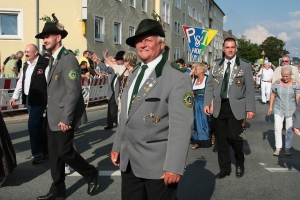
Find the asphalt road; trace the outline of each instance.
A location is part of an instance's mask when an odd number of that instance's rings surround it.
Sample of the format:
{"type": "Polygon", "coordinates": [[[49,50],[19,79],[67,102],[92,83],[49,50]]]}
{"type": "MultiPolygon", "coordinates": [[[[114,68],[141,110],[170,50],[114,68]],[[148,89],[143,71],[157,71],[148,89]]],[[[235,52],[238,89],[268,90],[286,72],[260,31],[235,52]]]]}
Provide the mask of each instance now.
{"type": "MultiPolygon", "coordinates": [[[[188,156],[186,169],[178,188],[178,200],[223,199],[276,199],[299,199],[300,193],[299,187],[300,173],[300,137],[294,135],[292,151],[292,156],[286,157],[283,151],[279,157],[274,157],[272,154],[275,149],[274,140],[274,123],[273,116],[266,116],[268,105],[260,105],[260,100],[256,101],[257,110],[255,118],[247,122],[247,126],[246,132],[243,136],[244,140],[245,164],[246,171],[244,176],[239,179],[235,177],[235,170],[234,161],[232,164],[232,174],[224,179],[218,180],[214,180],[214,175],[219,172],[216,150],[218,146],[207,148],[202,148],[195,150],[190,150],[188,156]]],[[[80,128],[80,132],[75,136],[77,148],[81,155],[100,170],[99,182],[99,186],[94,195],[89,197],[86,192],[87,186],[83,178],[76,173],[66,177],[67,193],[67,199],[77,200],[88,199],[93,199],[116,200],[121,199],[120,193],[121,187],[121,179],[117,168],[111,164],[109,156],[116,129],[105,131],[103,129],[106,124],[106,109],[102,110],[95,109],[88,113],[89,122],[80,128]]],[[[0,200],[15,200],[36,199],[36,197],[47,193],[51,183],[51,177],[49,169],[49,160],[44,160],[40,165],[32,165],[30,159],[27,159],[30,154],[29,138],[27,131],[27,124],[24,122],[12,123],[7,125],[17,156],[18,166],[2,188],[0,188],[0,200]]]]}

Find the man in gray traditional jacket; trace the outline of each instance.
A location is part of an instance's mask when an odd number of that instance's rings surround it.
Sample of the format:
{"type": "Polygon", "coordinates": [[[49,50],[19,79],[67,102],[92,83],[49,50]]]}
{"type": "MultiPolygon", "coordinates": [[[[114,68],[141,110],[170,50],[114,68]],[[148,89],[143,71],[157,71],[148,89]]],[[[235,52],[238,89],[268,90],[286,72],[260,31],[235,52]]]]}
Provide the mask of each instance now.
{"type": "Polygon", "coordinates": [[[193,123],[193,103],[191,79],[189,75],[185,73],[185,69],[176,64],[171,64],[162,54],[165,44],[165,34],[161,25],[158,21],[149,19],[144,19],[139,24],[135,35],[127,39],[126,43],[132,47],[135,47],[142,63],[133,69],[128,78],[121,100],[122,105],[120,117],[120,122],[111,153],[111,159],[114,165],[120,166],[122,177],[122,200],[128,200],[136,199],[163,200],[176,199],[176,195],[177,185],[184,170],[193,123]]]}

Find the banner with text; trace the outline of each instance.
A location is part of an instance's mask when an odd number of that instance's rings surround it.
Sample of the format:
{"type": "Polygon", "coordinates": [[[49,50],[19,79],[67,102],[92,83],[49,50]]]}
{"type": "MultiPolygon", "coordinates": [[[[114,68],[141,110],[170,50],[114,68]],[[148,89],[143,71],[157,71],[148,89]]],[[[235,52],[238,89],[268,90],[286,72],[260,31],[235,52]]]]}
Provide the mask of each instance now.
{"type": "Polygon", "coordinates": [[[195,61],[197,60],[200,55],[205,49],[209,44],[213,38],[214,38],[217,33],[217,30],[205,29],[194,27],[183,25],[182,27],[186,37],[187,41],[189,45],[190,51],[192,55],[192,60],[195,61]]]}

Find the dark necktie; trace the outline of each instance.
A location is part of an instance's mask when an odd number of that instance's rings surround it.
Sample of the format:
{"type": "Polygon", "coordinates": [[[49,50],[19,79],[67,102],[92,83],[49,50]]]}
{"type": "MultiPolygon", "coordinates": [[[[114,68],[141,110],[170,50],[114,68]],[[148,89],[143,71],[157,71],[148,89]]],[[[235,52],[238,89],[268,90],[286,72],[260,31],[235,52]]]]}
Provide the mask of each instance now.
{"type": "Polygon", "coordinates": [[[139,88],[140,85],[144,75],[145,71],[148,67],[147,65],[143,65],[141,68],[141,70],[136,80],[132,94],[128,110],[128,115],[129,113],[135,98],[138,92],[139,88]]]}
{"type": "Polygon", "coordinates": [[[227,62],[227,68],[226,68],[222,84],[221,92],[220,97],[221,95],[221,99],[226,99],[227,97],[228,85],[230,74],[230,67],[231,63],[229,62],[227,62]]]}
{"type": "Polygon", "coordinates": [[[52,55],[49,62],[49,67],[48,76],[49,78],[52,70],[52,67],[54,59],[52,55]]]}

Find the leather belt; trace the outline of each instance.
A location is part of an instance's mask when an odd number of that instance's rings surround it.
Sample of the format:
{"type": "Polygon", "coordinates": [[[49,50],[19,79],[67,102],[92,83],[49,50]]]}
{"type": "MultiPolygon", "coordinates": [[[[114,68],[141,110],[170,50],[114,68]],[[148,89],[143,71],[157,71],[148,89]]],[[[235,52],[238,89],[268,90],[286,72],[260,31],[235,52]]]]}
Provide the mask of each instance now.
{"type": "Polygon", "coordinates": [[[225,102],[229,101],[229,98],[225,98],[227,99],[223,99],[220,101],[225,102]]]}
{"type": "Polygon", "coordinates": [[[261,80],[264,82],[268,82],[269,81],[261,80]]]}

